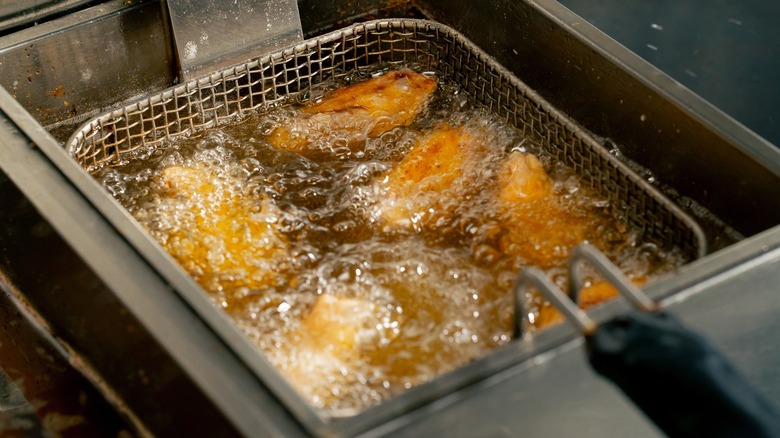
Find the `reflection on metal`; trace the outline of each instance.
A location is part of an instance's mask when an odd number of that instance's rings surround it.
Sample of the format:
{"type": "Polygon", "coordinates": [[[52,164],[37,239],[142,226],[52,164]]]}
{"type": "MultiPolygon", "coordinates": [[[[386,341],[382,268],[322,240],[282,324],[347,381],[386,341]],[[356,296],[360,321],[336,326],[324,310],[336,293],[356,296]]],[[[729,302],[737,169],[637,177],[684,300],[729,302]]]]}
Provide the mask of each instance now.
{"type": "Polygon", "coordinates": [[[169,0],[167,3],[178,57],[180,64],[180,75],[183,82],[291,44],[302,41],[303,34],[296,0],[236,0],[229,2],[218,0],[169,0]]]}

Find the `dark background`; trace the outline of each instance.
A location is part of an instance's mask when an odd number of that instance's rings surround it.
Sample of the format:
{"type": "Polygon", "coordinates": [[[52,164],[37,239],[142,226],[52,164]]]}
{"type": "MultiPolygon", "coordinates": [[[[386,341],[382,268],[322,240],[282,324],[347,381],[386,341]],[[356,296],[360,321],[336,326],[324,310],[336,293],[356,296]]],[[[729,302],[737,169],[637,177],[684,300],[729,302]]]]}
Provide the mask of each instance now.
{"type": "Polygon", "coordinates": [[[775,145],[780,145],[780,1],[767,0],[558,0],[564,5],[626,47],[775,145]]]}

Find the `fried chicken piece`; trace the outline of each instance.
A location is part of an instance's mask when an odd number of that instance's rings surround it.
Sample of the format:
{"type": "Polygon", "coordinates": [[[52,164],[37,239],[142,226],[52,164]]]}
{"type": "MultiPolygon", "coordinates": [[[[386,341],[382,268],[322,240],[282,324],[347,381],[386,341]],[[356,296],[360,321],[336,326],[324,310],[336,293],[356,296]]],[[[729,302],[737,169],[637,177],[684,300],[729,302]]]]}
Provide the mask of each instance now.
{"type": "Polygon", "coordinates": [[[379,214],[386,223],[398,226],[407,226],[421,222],[428,222],[439,215],[448,213],[448,207],[442,206],[442,193],[450,189],[455,181],[463,176],[467,166],[473,161],[475,152],[479,145],[464,128],[447,126],[443,126],[422,137],[408,154],[379,183],[386,193],[386,197],[381,200],[378,206],[379,214]]]}
{"type": "Polygon", "coordinates": [[[282,372],[301,392],[311,398],[315,404],[325,406],[339,396],[333,392],[334,387],[345,386],[342,381],[352,376],[342,375],[343,370],[352,370],[361,359],[361,348],[373,342],[377,334],[375,327],[380,318],[376,304],[362,299],[337,297],[323,293],[318,299],[309,314],[304,317],[297,329],[288,335],[288,340],[282,348],[283,351],[272,353],[284,355],[282,372]]]}
{"type": "Polygon", "coordinates": [[[503,204],[516,204],[552,195],[552,184],[541,162],[535,155],[513,152],[507,157],[499,175],[500,184],[499,199],[503,204]]]}
{"type": "Polygon", "coordinates": [[[330,93],[320,103],[302,108],[302,114],[289,125],[277,128],[269,135],[268,140],[276,149],[284,149],[296,152],[302,152],[314,141],[340,138],[346,140],[348,145],[355,145],[370,137],[375,137],[396,127],[409,125],[425,107],[430,97],[436,89],[437,81],[408,69],[389,72],[379,77],[337,89],[330,93]]]}
{"type": "Polygon", "coordinates": [[[376,306],[370,302],[359,299],[336,297],[326,294],[320,296],[315,305],[302,322],[302,327],[312,347],[323,350],[327,350],[342,357],[350,355],[366,340],[372,338],[371,326],[379,317],[373,318],[376,306]]]}
{"type": "Polygon", "coordinates": [[[567,209],[553,191],[552,183],[538,158],[533,155],[514,152],[507,157],[499,173],[498,184],[498,200],[500,209],[504,215],[506,232],[500,242],[501,250],[505,253],[522,259],[526,265],[533,265],[547,269],[566,260],[572,248],[586,239],[586,232],[591,220],[567,209]]]}
{"type": "MultiPolygon", "coordinates": [[[[499,174],[499,185],[498,200],[506,218],[506,233],[500,242],[503,251],[514,256],[520,257],[526,265],[534,265],[546,269],[556,266],[562,266],[568,259],[571,249],[593,235],[597,241],[599,237],[592,231],[597,228],[596,219],[591,215],[578,213],[575,208],[567,208],[554,192],[552,183],[538,158],[533,155],[514,152],[507,157],[499,174]]],[[[581,308],[586,309],[617,296],[617,290],[608,282],[598,282],[581,289],[577,302],[581,308]]],[[[538,328],[559,322],[564,318],[551,304],[545,303],[540,308],[534,324],[538,328]]],[[[647,280],[642,276],[631,280],[639,286],[647,280]]]]}
{"type": "Polygon", "coordinates": [[[242,194],[235,181],[229,178],[218,176],[207,168],[173,166],[162,170],[161,180],[167,190],[166,210],[168,228],[153,231],[164,247],[206,290],[222,294],[227,303],[232,300],[229,292],[238,288],[261,289],[273,283],[285,257],[287,245],[279,230],[279,210],[268,201],[249,199],[242,194]]]}

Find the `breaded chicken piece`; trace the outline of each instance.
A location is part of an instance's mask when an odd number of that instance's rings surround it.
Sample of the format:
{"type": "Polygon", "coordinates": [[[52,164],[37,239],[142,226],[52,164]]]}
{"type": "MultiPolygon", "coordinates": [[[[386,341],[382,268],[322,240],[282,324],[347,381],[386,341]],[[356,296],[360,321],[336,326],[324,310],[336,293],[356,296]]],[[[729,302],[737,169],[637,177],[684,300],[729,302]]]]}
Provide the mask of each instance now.
{"type": "Polygon", "coordinates": [[[513,152],[507,157],[499,173],[498,188],[499,210],[504,214],[506,231],[500,242],[501,250],[506,254],[521,258],[525,265],[532,265],[547,269],[566,260],[572,248],[585,240],[589,218],[579,217],[565,208],[553,191],[551,182],[538,158],[532,155],[513,152]]]}
{"type": "Polygon", "coordinates": [[[305,337],[312,347],[323,350],[327,350],[344,357],[356,352],[362,342],[372,337],[370,330],[379,318],[375,314],[375,304],[365,300],[340,297],[325,294],[320,296],[311,311],[302,321],[301,327],[306,333],[305,337]]]}
{"type": "Polygon", "coordinates": [[[349,378],[341,374],[345,370],[352,370],[361,359],[361,351],[362,347],[374,342],[377,333],[375,327],[379,320],[376,305],[366,300],[333,296],[326,294],[320,296],[309,314],[304,317],[297,329],[288,335],[288,340],[283,346],[281,351],[272,353],[284,355],[282,372],[301,392],[311,398],[315,404],[325,406],[340,396],[333,393],[333,379],[349,378]]]}
{"type": "Polygon", "coordinates": [[[362,142],[369,137],[375,137],[396,127],[409,125],[425,107],[430,97],[436,89],[437,81],[408,69],[389,72],[379,77],[337,89],[329,93],[320,103],[302,108],[302,114],[289,125],[277,128],[269,135],[268,140],[276,149],[284,149],[301,153],[312,142],[330,137],[347,139],[347,143],[351,145],[362,142]]]}
{"type": "Polygon", "coordinates": [[[398,226],[406,226],[416,223],[429,221],[431,217],[441,214],[440,195],[451,187],[456,179],[460,178],[478,146],[470,135],[463,129],[445,125],[423,136],[406,156],[384,176],[380,183],[386,194],[379,204],[379,214],[386,223],[398,226]]]}
{"type": "MultiPolygon", "coordinates": [[[[554,192],[551,181],[538,158],[533,155],[514,152],[507,157],[499,174],[499,185],[498,200],[505,215],[505,223],[506,233],[500,241],[503,252],[521,258],[525,264],[538,266],[546,269],[556,266],[562,266],[567,262],[571,249],[583,242],[597,225],[592,215],[585,216],[579,215],[564,206],[554,192]]],[[[586,309],[616,296],[618,291],[607,282],[598,282],[581,289],[577,302],[581,308],[586,309]]],[[[561,321],[563,317],[550,303],[546,303],[540,308],[534,324],[538,328],[561,321]]],[[[631,280],[638,285],[643,284],[647,279],[643,276],[631,280]]]]}
{"type": "Polygon", "coordinates": [[[228,294],[230,290],[238,288],[261,289],[273,283],[286,253],[287,243],[279,231],[279,211],[269,202],[246,198],[240,192],[235,181],[225,177],[218,177],[207,168],[173,166],[162,170],[161,179],[167,190],[168,220],[175,225],[167,229],[154,231],[163,246],[206,290],[228,294]]]}
{"type": "Polygon", "coordinates": [[[506,205],[515,204],[546,197],[552,195],[552,184],[549,177],[544,169],[543,165],[535,155],[513,152],[507,158],[502,167],[499,177],[500,185],[499,200],[506,205]]]}

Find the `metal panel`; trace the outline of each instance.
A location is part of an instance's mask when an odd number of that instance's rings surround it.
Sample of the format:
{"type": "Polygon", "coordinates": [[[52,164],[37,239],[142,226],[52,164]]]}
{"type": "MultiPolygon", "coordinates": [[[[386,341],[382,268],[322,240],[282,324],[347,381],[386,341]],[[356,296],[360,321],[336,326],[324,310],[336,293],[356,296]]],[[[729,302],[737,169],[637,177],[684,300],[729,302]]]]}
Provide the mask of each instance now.
{"type": "Polygon", "coordinates": [[[37,24],[42,21],[70,12],[80,9],[92,4],[100,3],[100,0],[52,0],[36,1],[32,3],[27,1],[6,1],[0,2],[0,34],[7,33],[28,26],[37,24]]]}
{"type": "Polygon", "coordinates": [[[166,4],[168,9],[181,72],[180,77],[184,80],[190,80],[292,44],[300,42],[303,38],[296,0],[235,0],[231,2],[216,0],[200,0],[196,1],[168,0],[166,4]]]}
{"type": "MultiPolygon", "coordinates": [[[[0,267],[0,321],[4,321],[0,328],[0,420],[0,434],[20,436],[43,436],[55,432],[85,436],[116,436],[122,431],[140,433],[121,417],[128,412],[118,410],[70,364],[79,360],[58,342],[42,319],[36,317],[24,300],[19,291],[13,288],[4,277],[0,267]]],[[[6,185],[11,182],[0,172],[0,194],[7,195],[6,185]]],[[[0,225],[0,234],[7,235],[10,220],[0,225]]],[[[4,206],[8,198],[4,196],[0,202],[4,206]]]]}
{"type": "Polygon", "coordinates": [[[129,99],[151,90],[165,88],[174,82],[175,74],[167,28],[158,2],[142,2],[128,7],[124,1],[113,1],[69,16],[0,38],[0,86],[5,88],[43,125],[47,126],[64,140],[80,121],[109,105],[129,99]]]}

